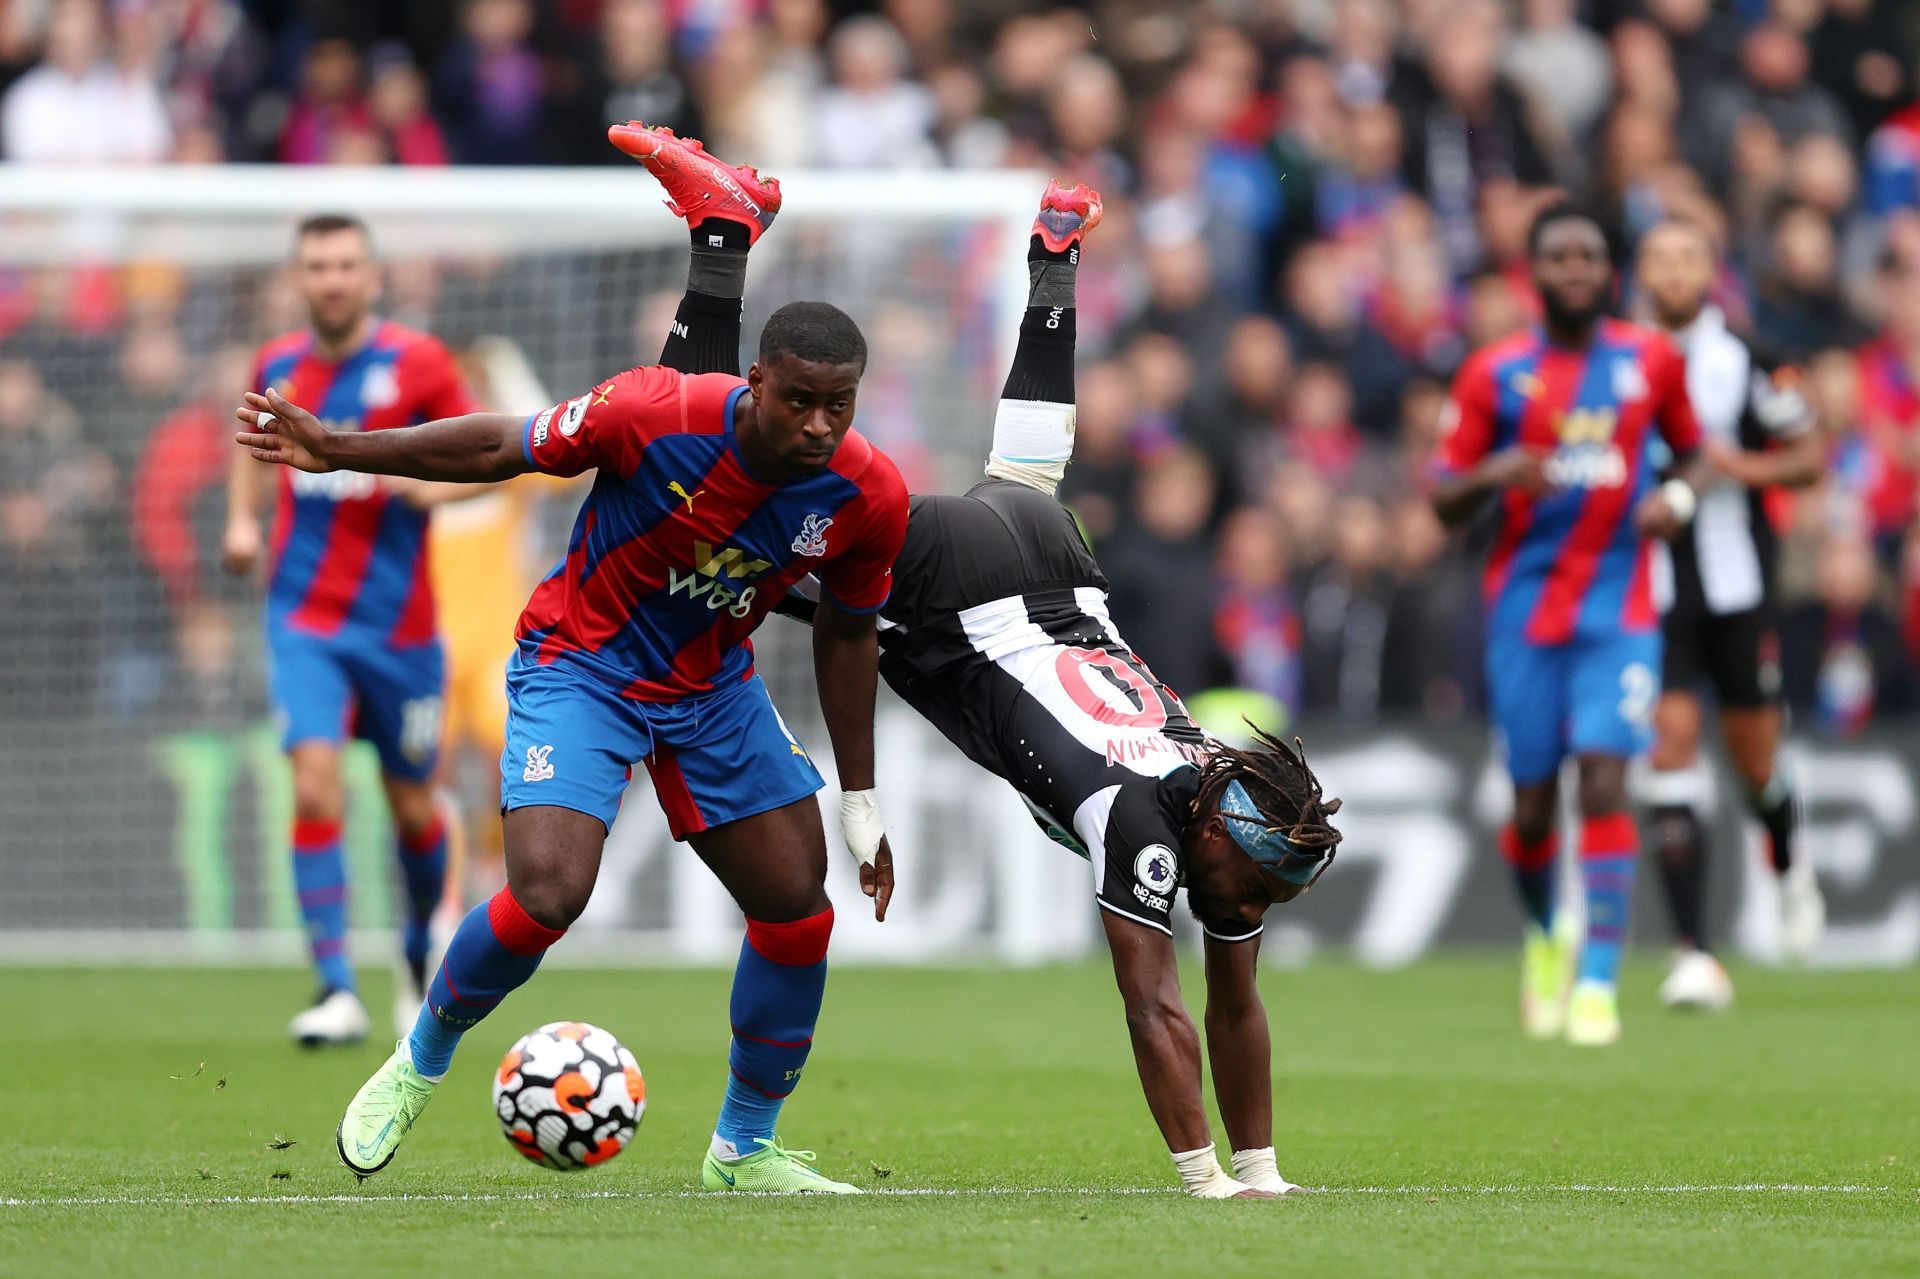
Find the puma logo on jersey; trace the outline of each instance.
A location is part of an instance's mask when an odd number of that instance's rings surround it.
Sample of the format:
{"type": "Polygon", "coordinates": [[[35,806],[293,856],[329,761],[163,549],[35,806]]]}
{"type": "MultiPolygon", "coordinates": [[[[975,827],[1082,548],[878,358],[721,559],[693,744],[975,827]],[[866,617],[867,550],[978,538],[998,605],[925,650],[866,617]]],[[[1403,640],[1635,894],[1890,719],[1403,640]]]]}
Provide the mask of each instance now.
{"type": "Polygon", "coordinates": [[[668,488],[670,492],[678,497],[685,504],[689,515],[693,512],[695,500],[704,494],[705,490],[701,489],[689,494],[682,484],[678,480],[669,482],[668,488]]]}
{"type": "Polygon", "coordinates": [[[603,386],[595,389],[596,398],[591,402],[595,406],[607,404],[615,384],[610,381],[603,386]]]}

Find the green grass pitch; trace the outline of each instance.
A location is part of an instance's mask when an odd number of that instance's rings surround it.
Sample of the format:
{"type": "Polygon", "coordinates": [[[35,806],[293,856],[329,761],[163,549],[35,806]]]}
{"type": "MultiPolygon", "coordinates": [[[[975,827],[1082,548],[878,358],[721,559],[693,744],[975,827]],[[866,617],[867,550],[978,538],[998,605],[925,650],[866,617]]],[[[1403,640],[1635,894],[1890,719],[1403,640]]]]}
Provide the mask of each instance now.
{"type": "Polygon", "coordinates": [[[813,1060],[782,1126],[790,1144],[818,1149],[824,1171],[893,1193],[854,1201],[702,1197],[691,1192],[724,1077],[726,973],[548,969],[470,1037],[452,1075],[391,1169],[360,1187],[335,1160],[336,1114],[384,1048],[301,1053],[280,1036],[306,980],[294,971],[0,971],[9,1111],[0,1127],[0,1275],[668,1275],[1271,1275],[1912,1276],[1920,1273],[1920,996],[1914,975],[1739,972],[1740,1005],[1726,1018],[1673,1017],[1655,1006],[1651,956],[1629,966],[1625,1041],[1600,1052],[1523,1041],[1513,1020],[1514,959],[1460,954],[1389,974],[1330,963],[1264,976],[1275,1041],[1280,1168],[1325,1192],[1304,1201],[1202,1204],[1173,1193],[1172,1170],[1136,1087],[1112,981],[1098,965],[1024,971],[843,969],[834,974],[813,1060]],[[650,1110],[632,1148],[606,1168],[564,1177],[525,1164],[500,1137],[488,1106],[489,1073],[509,1041],[533,1025],[565,1016],[607,1025],[636,1051],[649,1080],[650,1110]]]}

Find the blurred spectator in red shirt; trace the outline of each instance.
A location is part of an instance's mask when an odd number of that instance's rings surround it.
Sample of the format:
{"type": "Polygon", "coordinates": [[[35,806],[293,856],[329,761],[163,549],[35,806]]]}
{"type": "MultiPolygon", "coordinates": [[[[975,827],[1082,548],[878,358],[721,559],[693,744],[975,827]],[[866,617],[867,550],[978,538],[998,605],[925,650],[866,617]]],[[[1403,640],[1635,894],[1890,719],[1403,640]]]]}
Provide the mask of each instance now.
{"type": "Polygon", "coordinates": [[[1903,539],[1906,525],[1914,518],[1916,476],[1920,474],[1920,262],[1892,253],[1882,265],[1880,285],[1884,317],[1884,330],[1858,351],[1860,440],[1837,460],[1843,474],[1863,496],[1875,540],[1887,554],[1903,539]]]}
{"type": "Polygon", "coordinates": [[[368,99],[372,117],[395,164],[435,166],[448,164],[450,156],[440,128],[430,113],[426,79],[403,49],[396,47],[377,49],[371,59],[371,83],[368,99]]]}
{"type": "Polygon", "coordinates": [[[330,162],[337,142],[343,135],[373,132],[374,117],[362,92],[362,66],[356,49],[346,40],[332,39],[317,42],[308,52],[303,67],[300,92],[289,109],[279,144],[279,158],[283,163],[314,164],[330,162]]]}

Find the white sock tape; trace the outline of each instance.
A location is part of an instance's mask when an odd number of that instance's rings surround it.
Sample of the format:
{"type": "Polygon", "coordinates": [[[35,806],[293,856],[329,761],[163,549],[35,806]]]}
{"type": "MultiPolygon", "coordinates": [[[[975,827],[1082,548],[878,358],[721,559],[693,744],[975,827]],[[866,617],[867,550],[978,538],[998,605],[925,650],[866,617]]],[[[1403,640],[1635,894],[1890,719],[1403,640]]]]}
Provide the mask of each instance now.
{"type": "Polygon", "coordinates": [[[1009,461],[1019,463],[1065,462],[1072,457],[1076,418],[1074,405],[1037,401],[1003,399],[998,403],[993,434],[992,451],[1009,461]]]}

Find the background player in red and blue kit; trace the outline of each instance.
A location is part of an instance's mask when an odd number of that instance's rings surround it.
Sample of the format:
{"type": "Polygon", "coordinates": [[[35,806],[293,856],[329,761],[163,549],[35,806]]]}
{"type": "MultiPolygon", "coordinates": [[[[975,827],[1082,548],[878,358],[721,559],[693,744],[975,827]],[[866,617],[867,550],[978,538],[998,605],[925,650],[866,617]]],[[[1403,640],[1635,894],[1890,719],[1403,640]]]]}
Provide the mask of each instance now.
{"type": "Polygon", "coordinates": [[[1457,375],[1436,467],[1435,508],[1449,523],[1469,520],[1490,494],[1500,494],[1498,533],[1486,571],[1486,671],[1492,713],[1501,733],[1515,790],[1514,820],[1501,839],[1529,917],[1522,1008],[1528,1032],[1593,1045],[1618,1038],[1617,973],[1629,915],[1639,839],[1626,796],[1627,763],[1646,749],[1659,682],[1661,638],[1649,581],[1652,540],[1677,534],[1693,513],[1704,460],[1680,355],[1664,337],[1605,317],[1615,281],[1606,238],[1594,218],[1563,203],[1541,212],[1529,232],[1531,271],[1544,308],[1543,326],[1474,353],[1457,375]],[[1578,757],[1587,934],[1570,1000],[1566,988],[1570,944],[1553,929],[1558,776],[1568,754],[1578,757]],[[1662,483],[1657,474],[1656,443],[1663,439],[1680,473],[1662,483]]]}
{"type": "MultiPolygon", "coordinates": [[[[278,394],[249,395],[240,442],[258,458],[321,474],[352,470],[444,481],[498,481],[532,469],[563,475],[599,470],[564,557],[527,604],[510,668],[508,741],[502,764],[507,887],[466,917],[452,941],[411,1034],[349,1104],[337,1141],[343,1161],[364,1177],[386,1166],[447,1068],[460,1036],[528,978],[589,900],[602,848],[634,763],[644,761],[675,837],[690,842],[748,917],[731,1003],[731,1077],[701,1178],[708,1189],[858,1193],[813,1171],[810,1154],[781,1147],[773,1126],[806,1061],[821,1000],[833,912],[825,892],[825,838],[814,794],[823,782],[754,674],[748,637],[800,577],[814,573],[826,593],[814,630],[815,675],[844,790],[843,827],[880,916],[891,891],[891,869],[874,806],[872,718],[877,678],[875,614],[886,601],[907,518],[906,488],[892,462],[850,428],[867,347],[851,319],[825,303],[791,303],[768,320],[747,378],[636,367],[529,419],[479,413],[397,432],[334,434],[278,394]]],[[[664,133],[618,127],[614,138],[660,177],[693,231],[694,262],[678,328],[737,335],[747,249],[778,211],[778,188],[664,133]]]]}
{"type": "MultiPolygon", "coordinates": [[[[369,1024],[345,950],[348,913],[342,830],[341,749],[349,733],[370,741],[378,751],[396,829],[408,907],[403,943],[406,972],[395,999],[409,1021],[424,992],[430,917],[441,896],[448,845],[431,784],[439,745],[444,662],[426,569],[430,492],[344,471],[320,476],[286,469],[279,477],[266,615],[271,701],[293,769],[295,812],[292,840],[295,885],[321,987],[315,1004],[294,1018],[290,1033],[306,1044],[357,1042],[369,1024]]],[[[381,279],[365,225],[348,216],[320,215],[305,220],[297,230],[293,271],[309,310],[310,328],[267,342],[257,357],[252,383],[308,403],[333,432],[375,432],[469,412],[476,406],[452,357],[438,341],[374,314],[381,279]]],[[[241,453],[232,468],[224,556],[232,571],[249,572],[263,553],[258,501],[265,468],[241,453]]]]}

